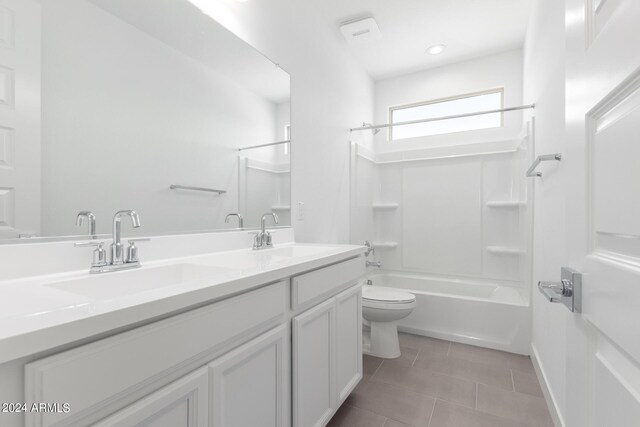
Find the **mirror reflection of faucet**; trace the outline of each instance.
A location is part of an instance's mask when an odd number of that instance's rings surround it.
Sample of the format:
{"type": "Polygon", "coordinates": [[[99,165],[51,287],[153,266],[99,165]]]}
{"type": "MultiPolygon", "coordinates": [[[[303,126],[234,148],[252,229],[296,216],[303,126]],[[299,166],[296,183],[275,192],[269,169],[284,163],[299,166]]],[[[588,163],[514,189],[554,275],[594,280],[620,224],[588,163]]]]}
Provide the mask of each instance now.
{"type": "Polygon", "coordinates": [[[230,218],[233,217],[237,217],[238,221],[238,228],[242,229],[244,228],[243,221],[243,216],[239,213],[229,213],[225,218],[225,223],[229,223],[230,218]]]}
{"type": "MultiPolygon", "coordinates": [[[[138,242],[151,240],[147,238],[129,239],[128,241],[129,245],[126,251],[126,258],[124,248],[121,242],[121,218],[125,216],[130,217],[133,227],[137,228],[141,226],[140,219],[137,213],[132,210],[117,211],[113,219],[113,241],[110,247],[110,258],[108,261],[106,252],[104,248],[104,242],[99,242],[93,241],[74,244],[77,247],[97,247],[94,251],[90,273],[103,273],[107,272],[140,267],[137,248],[134,243],[138,242]]],[[[94,217],[94,234],[95,232],[95,215],[94,217]]],[[[86,214],[84,211],[80,214],[86,214]]]]}
{"type": "Polygon", "coordinates": [[[92,238],[96,239],[96,216],[90,211],[82,211],[77,214],[76,220],[76,226],[80,227],[87,223],[88,229],[88,233],[92,238]]]}

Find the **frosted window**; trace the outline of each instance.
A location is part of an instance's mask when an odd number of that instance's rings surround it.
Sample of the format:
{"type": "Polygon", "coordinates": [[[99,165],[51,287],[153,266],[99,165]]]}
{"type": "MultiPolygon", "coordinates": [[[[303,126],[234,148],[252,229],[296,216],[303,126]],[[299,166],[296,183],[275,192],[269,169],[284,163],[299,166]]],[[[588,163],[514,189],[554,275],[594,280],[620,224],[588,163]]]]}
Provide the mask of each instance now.
{"type": "MultiPolygon", "coordinates": [[[[391,108],[391,123],[394,123],[462,114],[503,108],[503,90],[479,94],[466,96],[458,98],[399,107],[391,108]]],[[[393,126],[390,130],[390,140],[396,140],[466,131],[502,127],[503,113],[495,113],[468,117],[405,125],[393,126]]]]}

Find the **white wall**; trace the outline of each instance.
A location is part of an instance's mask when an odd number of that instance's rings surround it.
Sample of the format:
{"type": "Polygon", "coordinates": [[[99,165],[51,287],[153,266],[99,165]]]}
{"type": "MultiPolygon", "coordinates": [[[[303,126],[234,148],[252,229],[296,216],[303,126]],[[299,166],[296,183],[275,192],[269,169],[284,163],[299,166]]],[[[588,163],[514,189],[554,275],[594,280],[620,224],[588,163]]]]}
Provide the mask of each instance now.
{"type": "Polygon", "coordinates": [[[339,37],[339,33],[322,24],[309,2],[297,0],[275,0],[267,2],[255,1],[245,2],[193,1],[226,26],[281,66],[291,74],[292,144],[291,152],[292,172],[292,218],[297,240],[304,242],[334,242],[347,243],[349,239],[349,129],[363,121],[371,121],[373,113],[373,82],[363,69],[347,52],[345,42],[339,37]],[[304,219],[299,221],[296,208],[298,202],[304,202],[304,219]]]}
{"type": "Polygon", "coordinates": [[[109,233],[112,214],[118,209],[137,209],[143,224],[138,233],[170,232],[223,228],[225,214],[238,210],[237,147],[268,140],[275,134],[276,106],[209,68],[86,1],[80,0],[63,0],[55,2],[43,2],[43,210],[43,235],[81,234],[74,224],[76,212],[89,209],[98,215],[98,233],[109,233]],[[228,192],[223,196],[169,189],[171,183],[224,189],[228,192]]]}
{"type": "MultiPolygon", "coordinates": [[[[443,66],[394,78],[377,81],[375,85],[375,123],[389,123],[389,107],[415,103],[499,88],[504,88],[504,106],[517,106],[522,104],[522,50],[516,50],[443,66]]],[[[505,113],[505,127],[498,129],[490,129],[445,135],[439,135],[389,143],[388,132],[384,129],[375,138],[376,150],[380,152],[406,149],[502,140],[516,137],[522,129],[522,115],[518,112],[505,113]]]]}
{"type": "MultiPolygon", "coordinates": [[[[565,51],[565,42],[564,2],[555,0],[541,0],[533,3],[532,14],[524,48],[524,102],[536,104],[536,130],[535,155],[563,152],[564,145],[563,141],[565,117],[565,73],[564,69],[565,51]]],[[[561,163],[557,168],[545,168],[545,177],[535,180],[534,211],[533,284],[541,280],[558,280],[560,268],[566,260],[565,245],[565,200],[563,170],[561,163]]],[[[566,397],[565,362],[567,358],[565,337],[567,333],[566,320],[571,315],[562,304],[549,304],[535,288],[532,297],[532,349],[541,367],[557,411],[563,419],[566,397]]]]}

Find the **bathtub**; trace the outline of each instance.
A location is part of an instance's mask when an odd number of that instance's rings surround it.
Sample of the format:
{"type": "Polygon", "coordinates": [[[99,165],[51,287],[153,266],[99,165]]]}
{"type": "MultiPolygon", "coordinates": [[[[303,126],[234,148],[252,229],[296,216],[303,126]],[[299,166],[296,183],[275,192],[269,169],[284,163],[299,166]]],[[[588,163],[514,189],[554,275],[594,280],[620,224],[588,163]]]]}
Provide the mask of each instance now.
{"type": "Polygon", "coordinates": [[[523,354],[529,354],[530,332],[530,313],[528,293],[525,289],[498,284],[439,278],[393,272],[382,272],[378,271],[368,276],[374,286],[384,286],[409,292],[416,295],[416,308],[409,316],[399,321],[397,330],[411,333],[523,354]]]}

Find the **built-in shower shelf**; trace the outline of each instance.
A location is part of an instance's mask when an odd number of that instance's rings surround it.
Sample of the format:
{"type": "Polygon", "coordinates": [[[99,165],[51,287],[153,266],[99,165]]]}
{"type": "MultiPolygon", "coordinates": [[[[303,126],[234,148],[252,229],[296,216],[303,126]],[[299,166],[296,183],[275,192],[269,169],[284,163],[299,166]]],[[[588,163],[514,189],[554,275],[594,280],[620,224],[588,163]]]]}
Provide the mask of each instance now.
{"type": "Polygon", "coordinates": [[[393,249],[397,248],[398,244],[398,242],[390,241],[375,241],[371,243],[374,248],[387,249],[393,249]]]}
{"type": "Polygon", "coordinates": [[[380,211],[393,210],[397,209],[400,205],[397,203],[375,203],[372,205],[372,209],[380,211]]]}
{"type": "Polygon", "coordinates": [[[271,207],[272,211],[287,211],[291,210],[291,206],[289,205],[276,205],[271,207]]]}
{"type": "Polygon", "coordinates": [[[505,200],[503,201],[489,201],[486,203],[487,207],[496,208],[504,208],[506,209],[517,208],[525,205],[526,204],[522,201],[505,200]]]}
{"type": "Polygon", "coordinates": [[[496,246],[488,246],[487,249],[488,252],[500,255],[520,255],[524,253],[525,252],[521,249],[516,247],[496,246]]]}

